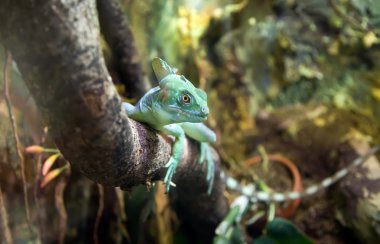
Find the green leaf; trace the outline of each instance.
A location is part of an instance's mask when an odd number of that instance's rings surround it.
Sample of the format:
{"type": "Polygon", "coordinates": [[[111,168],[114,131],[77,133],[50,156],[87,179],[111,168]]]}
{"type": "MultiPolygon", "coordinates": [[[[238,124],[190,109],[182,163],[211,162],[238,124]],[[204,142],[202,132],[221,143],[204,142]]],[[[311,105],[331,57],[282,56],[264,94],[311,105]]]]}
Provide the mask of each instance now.
{"type": "Polygon", "coordinates": [[[279,242],[272,238],[268,236],[267,236],[263,235],[265,236],[261,236],[253,242],[255,243],[253,244],[279,244],[279,242]]]}
{"type": "Polygon", "coordinates": [[[227,244],[244,243],[244,235],[242,229],[242,227],[238,224],[233,224],[235,225],[231,226],[230,227],[224,235],[217,235],[214,237],[213,244],[227,244]]]}
{"type": "Polygon", "coordinates": [[[275,218],[275,219],[267,224],[266,229],[266,234],[260,237],[253,242],[256,244],[310,244],[315,243],[311,240],[304,234],[293,225],[290,221],[283,219],[279,218],[275,218]]]}

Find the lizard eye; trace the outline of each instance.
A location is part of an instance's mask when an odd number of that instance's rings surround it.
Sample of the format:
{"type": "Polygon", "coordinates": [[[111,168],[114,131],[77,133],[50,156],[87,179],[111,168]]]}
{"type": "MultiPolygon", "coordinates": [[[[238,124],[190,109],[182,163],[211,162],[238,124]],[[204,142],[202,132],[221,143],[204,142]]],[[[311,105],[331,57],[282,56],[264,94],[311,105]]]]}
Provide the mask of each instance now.
{"type": "Polygon", "coordinates": [[[181,98],[182,102],[186,104],[189,104],[190,102],[190,96],[186,94],[183,94],[181,98]]]}

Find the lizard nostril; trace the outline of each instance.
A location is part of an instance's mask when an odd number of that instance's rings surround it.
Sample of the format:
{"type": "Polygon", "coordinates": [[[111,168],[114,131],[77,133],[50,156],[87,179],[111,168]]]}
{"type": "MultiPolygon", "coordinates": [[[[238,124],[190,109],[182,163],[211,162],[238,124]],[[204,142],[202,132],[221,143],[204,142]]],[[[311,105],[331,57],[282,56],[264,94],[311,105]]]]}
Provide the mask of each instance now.
{"type": "Polygon", "coordinates": [[[202,113],[208,115],[209,111],[210,110],[206,107],[202,107],[202,110],[201,108],[202,113]]]}

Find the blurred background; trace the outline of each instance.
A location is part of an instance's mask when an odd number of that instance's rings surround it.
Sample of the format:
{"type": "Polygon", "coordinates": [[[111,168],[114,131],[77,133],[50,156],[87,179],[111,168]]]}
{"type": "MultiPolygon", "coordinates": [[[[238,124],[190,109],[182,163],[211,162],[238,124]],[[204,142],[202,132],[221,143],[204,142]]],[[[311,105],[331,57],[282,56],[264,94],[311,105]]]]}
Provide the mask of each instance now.
{"type": "MultiPolygon", "coordinates": [[[[121,0],[120,4],[131,29],[147,87],[157,85],[150,67],[152,57],[161,57],[196,85],[207,92],[211,114],[207,123],[219,136],[215,147],[220,155],[226,171],[243,182],[262,180],[272,188],[281,191],[291,190],[292,180],[286,169],[276,164],[269,164],[268,168],[244,163],[260,149],[265,154],[279,153],[293,160],[301,173],[304,185],[315,183],[347,164],[353,156],[348,147],[359,153],[380,142],[380,1],[376,0],[227,0],[138,0],[121,0]]],[[[98,186],[70,168],[60,156],[49,136],[49,131],[43,123],[15,63],[8,63],[11,79],[9,90],[20,145],[25,162],[25,187],[23,182],[15,139],[5,98],[0,100],[0,180],[3,199],[0,207],[5,206],[12,236],[16,243],[70,243],[190,243],[161,186],[147,192],[144,186],[127,193],[117,189],[98,186]],[[28,201],[28,222],[24,215],[28,201]],[[23,189],[28,192],[28,199],[24,199],[23,189]]],[[[328,192],[313,199],[304,201],[288,214],[291,221],[311,238],[322,243],[349,243],[353,240],[366,240],[370,243],[380,239],[380,171],[378,162],[361,175],[365,182],[352,184],[368,188],[367,195],[360,191],[356,196],[349,190],[328,192]],[[353,200],[360,196],[360,204],[353,200]]],[[[138,97],[130,92],[118,73],[113,54],[103,37],[99,35],[107,65],[117,88],[125,101],[136,102],[138,97]]],[[[6,65],[5,51],[0,49],[0,68],[6,65]]],[[[260,232],[262,226],[248,225],[248,233],[260,232]]],[[[226,193],[226,197],[232,202],[234,194],[226,193]]],[[[4,80],[1,74],[0,85],[3,90],[4,80]]]]}

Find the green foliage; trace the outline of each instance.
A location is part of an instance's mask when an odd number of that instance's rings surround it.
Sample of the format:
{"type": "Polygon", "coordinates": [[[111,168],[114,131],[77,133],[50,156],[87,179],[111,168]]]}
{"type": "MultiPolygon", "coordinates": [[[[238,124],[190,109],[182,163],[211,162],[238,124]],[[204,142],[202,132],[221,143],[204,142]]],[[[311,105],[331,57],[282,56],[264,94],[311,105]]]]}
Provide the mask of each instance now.
{"type": "Polygon", "coordinates": [[[216,236],[213,243],[216,244],[224,244],[239,243],[243,243],[244,235],[244,233],[241,228],[242,227],[236,226],[233,228],[232,228],[228,234],[229,235],[221,236],[216,236]]]}
{"type": "Polygon", "coordinates": [[[363,20],[370,26],[376,27],[380,27],[380,2],[375,0],[350,0],[349,2],[359,13],[359,14],[363,16],[363,20]]]}
{"type": "Polygon", "coordinates": [[[297,229],[290,221],[280,218],[276,218],[267,224],[265,230],[266,234],[260,237],[254,241],[254,244],[312,244],[313,242],[306,236],[297,229]]]}
{"type": "MultiPolygon", "coordinates": [[[[369,94],[374,86],[379,86],[378,81],[367,77],[379,67],[380,28],[380,2],[368,0],[364,1],[355,0],[347,1],[330,0],[320,1],[313,0],[301,1],[285,1],[279,0],[274,2],[276,12],[266,12],[262,18],[242,13],[242,25],[238,26],[229,33],[224,35],[218,43],[216,49],[220,59],[228,60],[231,56],[235,56],[244,73],[242,77],[248,89],[252,93],[260,107],[276,107],[313,102],[321,103],[374,116],[378,113],[378,102],[374,101],[369,94]]],[[[263,12],[267,8],[262,7],[263,12]]],[[[257,9],[262,8],[255,5],[257,9]]]]}

